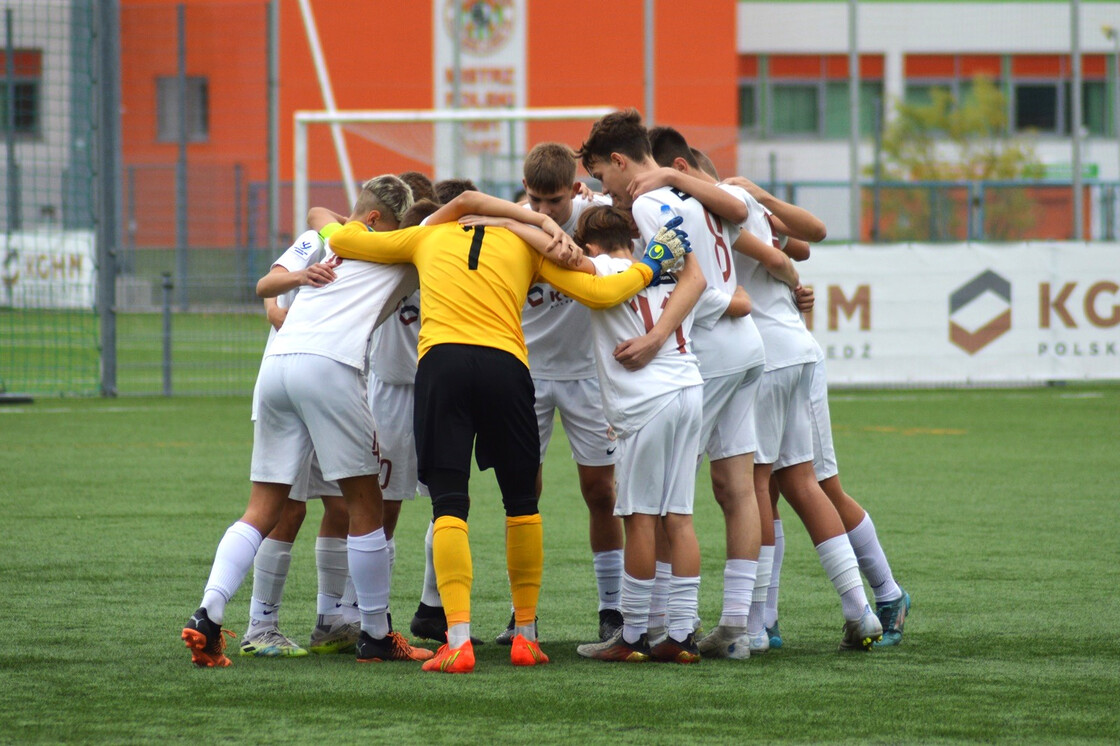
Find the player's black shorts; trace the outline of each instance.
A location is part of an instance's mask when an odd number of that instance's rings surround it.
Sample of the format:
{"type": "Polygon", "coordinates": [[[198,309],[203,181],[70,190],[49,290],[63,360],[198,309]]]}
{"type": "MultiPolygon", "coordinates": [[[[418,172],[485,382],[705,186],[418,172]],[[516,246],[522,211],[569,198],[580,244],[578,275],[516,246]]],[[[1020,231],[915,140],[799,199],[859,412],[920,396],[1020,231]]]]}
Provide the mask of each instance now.
{"type": "Polygon", "coordinates": [[[418,363],[415,385],[414,419],[419,479],[424,482],[427,469],[445,469],[469,473],[472,446],[477,435],[475,454],[479,468],[521,472],[530,469],[534,476],[540,459],[539,435],[534,407],[534,388],[528,368],[512,354],[495,348],[457,344],[439,344],[428,350],[418,363]]]}

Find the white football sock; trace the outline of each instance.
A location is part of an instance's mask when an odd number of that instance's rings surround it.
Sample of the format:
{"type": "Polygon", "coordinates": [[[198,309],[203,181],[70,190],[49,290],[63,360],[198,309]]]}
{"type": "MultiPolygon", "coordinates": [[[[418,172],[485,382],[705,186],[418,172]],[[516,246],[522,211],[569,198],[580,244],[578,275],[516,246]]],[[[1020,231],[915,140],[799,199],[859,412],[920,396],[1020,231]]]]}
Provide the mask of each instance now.
{"type": "Polygon", "coordinates": [[[636,642],[640,636],[648,631],[650,615],[651,599],[654,591],[655,579],[635,579],[624,572],[622,577],[620,597],[620,610],[623,616],[624,623],[623,630],[623,639],[630,643],[636,642]]]}
{"type": "Polygon", "coordinates": [[[376,639],[385,637],[390,630],[387,617],[390,592],[390,577],[387,544],[383,528],[361,536],[349,536],[347,541],[350,572],[354,585],[361,617],[361,629],[376,639]]]}
{"type": "Polygon", "coordinates": [[[684,577],[673,575],[669,581],[669,591],[667,608],[668,620],[668,631],[671,638],[678,642],[683,642],[694,629],[694,623],[698,606],[698,595],[700,583],[700,576],[684,577]]]}
{"type": "Polygon", "coordinates": [[[844,618],[848,621],[858,620],[868,607],[866,596],[860,576],[856,558],[846,534],[842,534],[822,542],[816,548],[819,555],[821,564],[841,598],[844,618]]]}
{"type": "Polygon", "coordinates": [[[767,593],[766,604],[764,612],[764,623],[767,628],[773,627],[776,623],[778,618],[778,598],[781,566],[784,558],[784,550],[785,544],[782,520],[778,519],[773,522],[775,537],[774,557],[769,588],[767,593]]]}
{"type": "Polygon", "coordinates": [[[470,640],[470,623],[460,623],[450,626],[447,633],[448,637],[448,644],[450,648],[457,648],[470,640]]]}
{"type": "Polygon", "coordinates": [[[425,538],[425,561],[424,582],[420,601],[427,606],[432,607],[443,608],[436,580],[432,555],[432,547],[434,524],[430,521],[425,538]]]}
{"type": "Polygon", "coordinates": [[[337,610],[341,613],[343,620],[347,623],[354,623],[360,621],[360,613],[358,606],[357,594],[355,588],[352,576],[349,575],[349,557],[348,559],[348,573],[343,594],[341,600],[341,607],[337,610]]]}
{"type": "Polygon", "coordinates": [[[389,569],[391,574],[395,565],[395,557],[396,553],[395,540],[394,538],[387,539],[387,544],[389,555],[389,569]]]}
{"type": "Polygon", "coordinates": [[[265,538],[258,549],[254,561],[253,591],[250,606],[250,631],[255,634],[269,628],[278,626],[278,614],[291,561],[292,543],[265,538]]]}
{"type": "Polygon", "coordinates": [[[878,539],[876,530],[869,514],[865,513],[865,517],[857,527],[847,533],[860,568],[870,584],[878,604],[888,603],[902,597],[902,592],[893,577],[889,563],[878,539]]]}
{"type": "Polygon", "coordinates": [[[593,553],[593,561],[599,597],[599,610],[612,609],[618,609],[620,604],[620,592],[622,584],[623,566],[623,549],[617,549],[593,553]]]}
{"type": "Polygon", "coordinates": [[[765,626],[765,607],[773,564],[774,546],[764,545],[760,548],[756,579],[750,607],[747,625],[747,630],[749,634],[755,635],[763,631],[765,626]]]}
{"type": "Polygon", "coordinates": [[[342,538],[321,536],[316,539],[315,550],[318,582],[317,613],[321,615],[336,615],[342,613],[342,597],[345,592],[349,573],[346,540],[342,538]]]}
{"type": "Polygon", "coordinates": [[[730,559],[725,562],[723,596],[723,607],[719,625],[726,627],[745,628],[752,603],[752,599],[756,583],[759,563],[755,560],[739,559],[730,559]]]}
{"type": "Polygon", "coordinates": [[[667,625],[667,609],[669,590],[669,581],[672,575],[671,563],[656,561],[655,566],[655,574],[653,590],[651,596],[648,625],[649,629],[665,629],[667,625]]]}
{"type": "Polygon", "coordinates": [[[260,533],[250,524],[239,521],[231,525],[226,531],[218,545],[209,578],[205,587],[201,606],[206,609],[209,619],[219,625],[224,621],[224,613],[226,604],[240,586],[253,564],[255,554],[263,539],[260,533]]]}

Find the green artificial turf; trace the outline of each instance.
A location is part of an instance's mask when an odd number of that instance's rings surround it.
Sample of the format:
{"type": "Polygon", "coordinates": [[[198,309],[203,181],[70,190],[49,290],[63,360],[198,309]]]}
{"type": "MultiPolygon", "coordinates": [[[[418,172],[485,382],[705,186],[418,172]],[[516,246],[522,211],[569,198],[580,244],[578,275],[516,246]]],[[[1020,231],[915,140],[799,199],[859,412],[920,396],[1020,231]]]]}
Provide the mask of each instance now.
{"type": "MultiPolygon", "coordinates": [[[[781,626],[786,646],[748,661],[706,660],[695,666],[610,664],[579,659],[574,646],[596,635],[597,609],[584,508],[566,444],[558,428],[545,467],[545,575],[539,611],[542,644],[553,663],[530,670],[509,666],[507,647],[479,646],[477,672],[467,676],[429,675],[406,663],[358,665],[348,656],[271,660],[235,658],[230,669],[197,670],[178,634],[199,600],[219,536],[245,507],[251,434],[248,398],[57,399],[0,409],[0,742],[554,743],[653,744],[772,742],[1116,742],[1120,737],[1119,488],[1120,386],[1102,385],[1011,390],[836,393],[831,408],[844,487],[870,511],[897,578],[914,598],[903,644],[897,649],[841,655],[839,602],[792,510],[785,509],[786,559],[781,576],[781,626]]],[[[491,473],[472,478],[473,631],[490,639],[509,619],[501,508],[491,473]]],[[[405,631],[419,595],[423,569],[422,544],[431,506],[418,500],[402,510],[392,599],[395,627],[405,631]]],[[[281,627],[300,641],[309,635],[315,612],[314,528],[321,511],[314,503],[295,548],[281,627]]],[[[701,616],[708,627],[719,621],[723,532],[704,467],[698,480],[696,519],[703,557],[701,616]]],[[[244,632],[250,587],[248,581],[227,608],[226,626],[244,632]]]]}

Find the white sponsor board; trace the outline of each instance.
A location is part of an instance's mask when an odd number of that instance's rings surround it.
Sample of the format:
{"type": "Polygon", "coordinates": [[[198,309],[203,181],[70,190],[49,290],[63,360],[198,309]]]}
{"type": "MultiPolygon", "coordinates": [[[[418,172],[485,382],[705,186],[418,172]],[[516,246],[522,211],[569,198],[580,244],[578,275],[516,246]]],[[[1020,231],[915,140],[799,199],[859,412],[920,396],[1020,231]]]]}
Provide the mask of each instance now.
{"type": "Polygon", "coordinates": [[[807,322],[825,352],[831,384],[950,384],[1120,378],[1120,244],[1025,243],[881,246],[861,245],[816,248],[809,261],[799,265],[803,284],[815,286],[816,305],[807,322]]]}
{"type": "MultiPolygon", "coordinates": [[[[527,59],[526,52],[528,3],[523,0],[433,0],[434,68],[434,109],[454,109],[454,33],[457,12],[460,29],[459,91],[462,109],[513,109],[527,106],[527,59]]],[[[469,122],[460,124],[436,124],[435,173],[437,179],[485,176],[520,181],[521,162],[511,156],[525,151],[525,125],[521,122],[469,122]]]]}
{"type": "Polygon", "coordinates": [[[15,232],[6,236],[0,235],[0,305],[17,308],[79,308],[92,309],[96,301],[96,263],[94,235],[92,231],[73,231],[45,230],[39,231],[15,232]]]}

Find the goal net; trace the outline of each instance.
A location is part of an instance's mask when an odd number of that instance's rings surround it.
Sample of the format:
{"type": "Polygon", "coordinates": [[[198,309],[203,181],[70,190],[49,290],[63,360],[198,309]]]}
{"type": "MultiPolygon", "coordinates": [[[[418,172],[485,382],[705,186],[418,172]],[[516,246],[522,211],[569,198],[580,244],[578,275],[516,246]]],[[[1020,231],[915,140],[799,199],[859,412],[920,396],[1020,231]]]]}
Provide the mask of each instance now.
{"type": "Polygon", "coordinates": [[[418,170],[437,180],[448,178],[470,178],[484,192],[510,198],[521,185],[521,164],[526,152],[537,142],[553,140],[576,146],[585,139],[592,122],[615,109],[608,107],[533,108],[433,110],[299,111],[294,116],[293,207],[293,231],[298,234],[311,201],[341,209],[337,200],[345,199],[347,209],[353,204],[359,183],[378,173],[418,170]]]}

